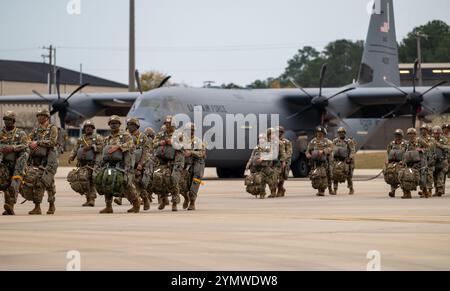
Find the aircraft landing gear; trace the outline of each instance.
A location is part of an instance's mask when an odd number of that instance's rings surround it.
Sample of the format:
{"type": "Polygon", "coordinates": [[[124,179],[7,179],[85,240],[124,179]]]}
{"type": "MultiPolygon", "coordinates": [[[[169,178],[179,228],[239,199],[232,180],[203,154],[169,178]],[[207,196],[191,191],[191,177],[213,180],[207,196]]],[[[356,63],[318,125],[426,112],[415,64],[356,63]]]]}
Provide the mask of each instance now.
{"type": "Polygon", "coordinates": [[[291,169],[294,177],[297,178],[304,178],[308,176],[309,172],[309,167],[308,162],[305,155],[303,154],[301,154],[298,159],[291,164],[291,169]]]}

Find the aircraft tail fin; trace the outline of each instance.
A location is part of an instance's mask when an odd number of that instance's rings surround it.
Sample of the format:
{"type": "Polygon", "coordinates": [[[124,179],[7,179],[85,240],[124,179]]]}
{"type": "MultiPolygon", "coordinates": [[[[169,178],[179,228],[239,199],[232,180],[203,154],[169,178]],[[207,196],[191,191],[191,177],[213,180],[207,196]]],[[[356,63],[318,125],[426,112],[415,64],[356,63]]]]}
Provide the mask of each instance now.
{"type": "Polygon", "coordinates": [[[394,13],[393,0],[374,0],[368,33],[364,48],[363,55],[358,77],[358,84],[362,87],[386,87],[384,76],[391,82],[400,86],[400,79],[398,61],[398,49],[396,35],[394,13]]]}

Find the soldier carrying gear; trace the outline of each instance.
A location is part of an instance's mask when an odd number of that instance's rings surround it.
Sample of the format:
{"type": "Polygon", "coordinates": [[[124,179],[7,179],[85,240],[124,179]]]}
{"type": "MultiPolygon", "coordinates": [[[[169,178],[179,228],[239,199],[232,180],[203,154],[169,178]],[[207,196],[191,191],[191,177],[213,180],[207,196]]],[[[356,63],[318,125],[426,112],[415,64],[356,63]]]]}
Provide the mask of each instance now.
{"type": "Polygon", "coordinates": [[[158,167],[153,174],[153,186],[155,190],[160,198],[159,210],[163,210],[168,203],[168,195],[171,194],[172,198],[172,211],[178,211],[177,204],[180,203],[180,180],[181,178],[185,160],[182,145],[183,135],[181,134],[175,136],[175,121],[172,116],[166,116],[163,130],[159,132],[155,138],[153,145],[158,162],[158,167]]]}
{"type": "Polygon", "coordinates": [[[103,142],[103,138],[101,135],[94,133],[95,129],[95,125],[92,121],[88,120],[83,123],[83,130],[84,132],[77,142],[70,155],[68,162],[69,164],[77,158],[77,169],[72,170],[68,175],[68,180],[73,190],[81,195],[86,195],[86,202],[81,206],[86,207],[94,207],[95,205],[96,194],[94,178],[98,173],[102,160],[103,142]]]}
{"type": "Polygon", "coordinates": [[[134,167],[133,163],[134,147],[133,140],[129,133],[120,130],[121,122],[120,117],[115,115],[110,117],[108,124],[111,130],[110,135],[106,137],[104,144],[103,157],[101,164],[101,169],[99,173],[95,178],[95,185],[98,193],[105,196],[106,208],[100,211],[101,214],[113,213],[112,203],[114,197],[120,197],[125,196],[129,201],[133,207],[126,212],[131,213],[139,213],[140,209],[140,200],[137,196],[133,181],[134,175],[133,169],[134,167]]]}
{"type": "Polygon", "coordinates": [[[255,147],[247,164],[247,169],[250,170],[250,174],[245,178],[246,191],[251,194],[262,199],[264,199],[266,195],[265,189],[267,184],[271,192],[271,196],[276,197],[278,178],[278,174],[276,170],[273,166],[275,152],[272,147],[275,143],[269,143],[266,134],[260,134],[258,146],[255,147]]]}
{"type": "Polygon", "coordinates": [[[444,136],[441,127],[435,126],[432,131],[435,141],[435,167],[433,175],[434,175],[434,183],[436,191],[433,197],[442,197],[445,193],[445,181],[449,165],[448,162],[450,147],[448,139],[444,136]]]}
{"type": "Polygon", "coordinates": [[[183,208],[191,211],[196,209],[195,204],[204,173],[206,154],[206,148],[204,142],[200,138],[195,135],[196,128],[194,123],[189,123],[185,125],[186,135],[185,133],[186,140],[184,141],[185,157],[185,163],[184,168],[187,174],[187,186],[185,190],[188,193],[183,192],[184,199],[183,208]]]}
{"type": "Polygon", "coordinates": [[[355,166],[355,162],[354,158],[356,153],[356,146],[354,140],[346,137],[346,129],[341,126],[338,130],[338,138],[333,139],[333,161],[332,172],[334,189],[334,193],[337,194],[338,184],[347,181],[347,186],[349,190],[349,195],[354,195],[353,178],[353,173],[355,166]]]}
{"type": "Polygon", "coordinates": [[[310,175],[310,180],[311,178],[313,188],[318,190],[317,196],[325,196],[325,191],[328,186],[329,195],[335,195],[331,187],[331,171],[330,167],[331,163],[331,157],[333,145],[332,141],[326,138],[327,131],[324,127],[320,126],[315,129],[316,136],[311,141],[308,145],[306,153],[306,156],[310,161],[311,170],[310,175]]]}
{"type": "Polygon", "coordinates": [[[404,167],[399,171],[399,181],[404,194],[401,199],[412,199],[411,191],[415,191],[419,185],[423,194],[427,199],[429,196],[426,186],[426,174],[425,170],[427,166],[426,163],[426,158],[425,154],[429,144],[422,138],[417,139],[417,131],[413,127],[407,130],[408,139],[405,143],[405,153],[403,157],[402,163],[404,167]]]}
{"type": "Polygon", "coordinates": [[[284,137],[285,130],[283,126],[279,126],[274,130],[279,133],[278,139],[279,137],[279,161],[280,159],[279,179],[277,187],[277,197],[285,197],[286,190],[284,187],[284,181],[288,180],[290,169],[292,158],[292,144],[289,140],[284,137]]]}
{"type": "Polygon", "coordinates": [[[4,192],[5,197],[4,210],[3,215],[15,215],[14,209],[15,203],[16,205],[20,186],[23,181],[26,165],[29,155],[28,138],[25,132],[15,126],[16,118],[16,114],[10,110],[4,113],[3,119],[5,126],[0,132],[0,180],[0,190],[4,192]]]}
{"type": "Polygon", "coordinates": [[[132,136],[135,148],[134,161],[134,170],[135,174],[134,179],[134,184],[136,188],[138,194],[142,200],[144,205],[144,210],[149,210],[150,206],[149,193],[147,192],[148,181],[146,185],[144,185],[144,180],[149,181],[149,177],[145,177],[150,174],[145,169],[148,164],[152,150],[152,144],[146,134],[139,132],[140,124],[139,119],[133,118],[127,119],[127,130],[132,136]]]}
{"type": "Polygon", "coordinates": [[[144,180],[144,186],[146,187],[148,195],[149,201],[152,202],[152,198],[153,192],[152,185],[153,173],[156,166],[156,160],[154,155],[153,142],[155,138],[155,132],[151,127],[147,127],[144,132],[148,138],[151,145],[149,155],[149,159],[144,171],[148,173],[147,174],[143,176],[149,179],[148,181],[144,180]]]}
{"type": "Polygon", "coordinates": [[[29,158],[26,178],[22,188],[25,199],[34,201],[35,208],[28,213],[31,215],[41,215],[41,210],[40,206],[45,189],[48,194],[49,207],[47,214],[52,215],[55,211],[55,195],[56,193],[54,177],[58,167],[57,151],[58,143],[58,130],[57,126],[50,123],[50,114],[48,109],[39,109],[36,115],[39,125],[29,136],[31,153],[29,158]],[[33,179],[33,181],[29,180],[27,179],[33,179]]]}
{"type": "MultiPolygon", "coordinates": [[[[434,180],[433,176],[435,163],[435,141],[432,135],[432,129],[428,124],[423,124],[420,129],[420,139],[421,139],[428,144],[428,148],[426,149],[424,153],[426,160],[426,164],[427,166],[425,171],[426,173],[426,186],[428,194],[429,195],[433,194],[432,193],[434,180]]],[[[422,191],[418,192],[421,197],[425,197],[423,192],[422,191]]]]}
{"type": "Polygon", "coordinates": [[[387,147],[387,151],[388,159],[386,163],[383,171],[385,182],[391,186],[391,191],[389,192],[389,196],[394,199],[396,189],[400,186],[400,182],[398,178],[399,171],[401,170],[403,166],[401,162],[403,161],[403,157],[406,149],[406,143],[403,138],[404,134],[403,130],[397,129],[394,133],[394,139],[387,147]]]}

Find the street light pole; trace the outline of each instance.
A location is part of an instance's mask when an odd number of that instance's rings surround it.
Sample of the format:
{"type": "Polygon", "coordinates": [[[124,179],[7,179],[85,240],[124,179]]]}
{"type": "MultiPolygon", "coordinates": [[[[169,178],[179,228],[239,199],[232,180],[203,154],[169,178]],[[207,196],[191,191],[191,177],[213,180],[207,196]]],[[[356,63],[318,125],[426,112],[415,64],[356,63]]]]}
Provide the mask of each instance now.
{"type": "Polygon", "coordinates": [[[134,92],[136,90],[135,85],[135,30],[135,0],[130,0],[130,4],[129,35],[129,90],[130,92],[134,92]]]}

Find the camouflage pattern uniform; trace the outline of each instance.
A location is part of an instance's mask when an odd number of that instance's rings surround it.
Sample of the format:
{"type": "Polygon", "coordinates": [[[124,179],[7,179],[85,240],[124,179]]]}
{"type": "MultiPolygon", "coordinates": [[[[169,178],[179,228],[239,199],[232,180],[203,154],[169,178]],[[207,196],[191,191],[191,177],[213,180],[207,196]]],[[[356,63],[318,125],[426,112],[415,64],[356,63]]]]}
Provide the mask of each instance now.
{"type": "Polygon", "coordinates": [[[156,163],[156,159],[154,153],[153,145],[155,136],[155,134],[154,130],[150,127],[149,127],[144,130],[144,132],[146,135],[151,146],[149,150],[149,157],[147,165],[145,167],[145,171],[147,171],[148,178],[150,179],[147,186],[147,190],[149,201],[152,202],[153,198],[152,199],[153,191],[153,190],[151,186],[152,182],[151,179],[152,181],[153,172],[157,165],[156,163]]]}
{"type": "MultiPolygon", "coordinates": [[[[97,197],[94,182],[94,178],[97,174],[100,166],[102,162],[102,157],[103,145],[104,141],[102,136],[98,134],[94,133],[90,134],[83,133],[81,137],[77,140],[76,144],[71,152],[69,160],[70,161],[77,159],[77,168],[88,167],[89,171],[82,173],[89,173],[89,177],[86,177],[90,182],[88,191],[84,193],[78,193],[86,196],[86,202],[81,206],[86,207],[95,207],[95,200],[97,197]]],[[[92,121],[84,121],[83,130],[90,126],[95,130],[95,126],[92,121]]]]}
{"type": "MultiPolygon", "coordinates": [[[[419,171],[419,185],[422,191],[426,198],[429,198],[428,192],[426,186],[426,173],[427,163],[426,165],[427,158],[426,154],[428,150],[429,144],[422,138],[417,138],[417,132],[415,128],[411,128],[407,132],[409,139],[405,143],[405,152],[418,152],[420,156],[420,161],[407,161],[406,155],[404,156],[402,161],[403,165],[407,167],[407,169],[413,169],[419,171]]],[[[410,190],[402,188],[403,192],[402,199],[410,199],[412,198],[410,190]]],[[[403,181],[402,181],[400,177],[401,186],[403,181]]]]}
{"type": "MultiPolygon", "coordinates": [[[[341,136],[333,140],[333,151],[334,153],[336,148],[345,148],[348,153],[346,158],[341,161],[348,164],[349,168],[347,179],[347,186],[349,190],[349,196],[354,194],[353,178],[353,174],[355,166],[355,162],[356,146],[355,141],[351,138],[346,138],[346,129],[342,127],[338,129],[338,132],[341,136]]],[[[333,181],[334,191],[337,195],[338,185],[338,181],[333,181]]],[[[333,156],[333,168],[340,158],[333,156]]]]}
{"type": "Polygon", "coordinates": [[[434,174],[434,183],[436,190],[435,194],[433,196],[442,197],[445,193],[445,181],[449,165],[448,163],[448,159],[450,148],[450,146],[447,138],[442,135],[442,129],[439,127],[434,127],[433,130],[434,140],[435,138],[436,154],[435,158],[436,160],[434,174]]]}
{"type": "MultiPolygon", "coordinates": [[[[389,160],[389,156],[394,152],[392,151],[399,151],[403,153],[406,151],[406,142],[403,138],[404,134],[403,130],[397,129],[394,134],[398,137],[397,138],[388,144],[387,149],[388,161],[385,165],[392,164],[397,164],[401,162],[401,161],[397,161],[389,160]]],[[[391,187],[391,191],[389,192],[389,196],[393,198],[395,197],[395,193],[396,189],[398,189],[400,185],[396,184],[397,185],[390,185],[391,187]]],[[[398,172],[394,173],[398,176],[398,172]]]]}
{"type": "Polygon", "coordinates": [[[145,167],[148,166],[149,161],[151,152],[153,151],[152,147],[153,147],[152,141],[148,138],[146,134],[139,131],[140,123],[138,119],[134,118],[130,118],[127,122],[127,125],[133,124],[138,128],[133,132],[128,129],[132,137],[135,148],[134,167],[135,175],[134,180],[134,184],[136,188],[138,194],[142,200],[144,205],[144,210],[149,210],[150,206],[149,195],[146,188],[144,187],[143,182],[144,175],[148,175],[149,173],[145,171],[145,167]]]}
{"type": "MultiPolygon", "coordinates": [[[[29,162],[29,165],[41,169],[43,173],[41,179],[43,185],[48,194],[49,209],[47,214],[54,214],[55,210],[55,197],[56,193],[54,177],[58,167],[58,155],[57,151],[58,143],[58,130],[57,126],[50,123],[46,125],[40,125],[29,135],[29,139],[32,143],[33,146],[33,142],[37,143],[37,147],[31,150],[29,162]],[[46,153],[43,156],[42,153],[46,153]]],[[[46,109],[42,109],[37,111],[37,117],[42,116],[47,116],[50,120],[50,112],[46,109]]],[[[42,197],[36,197],[34,202],[38,207],[42,201],[42,197]]],[[[40,215],[40,208],[35,207],[31,214],[36,214],[37,211],[40,215]]]]}
{"type": "Polygon", "coordinates": [[[178,143],[176,147],[174,144],[177,141],[182,142],[183,138],[182,136],[174,136],[175,130],[175,121],[172,116],[167,116],[165,119],[165,125],[160,129],[162,129],[156,136],[153,145],[155,152],[156,157],[157,155],[158,166],[169,166],[171,173],[171,186],[163,193],[157,193],[160,198],[160,204],[158,208],[159,210],[163,210],[168,203],[168,195],[171,194],[172,198],[171,200],[172,204],[172,211],[178,211],[177,206],[180,202],[180,181],[185,161],[183,146],[178,143]],[[164,152],[168,152],[173,150],[175,154],[171,157],[167,157],[163,155],[164,152]]]}
{"type": "MultiPolygon", "coordinates": [[[[266,195],[265,189],[268,184],[271,194],[271,198],[276,197],[277,186],[278,180],[278,174],[277,170],[273,165],[273,151],[271,147],[272,145],[267,140],[267,135],[261,134],[259,137],[259,141],[258,146],[255,147],[249,160],[247,164],[246,169],[250,170],[251,174],[252,185],[247,185],[247,191],[251,194],[264,199],[266,195]],[[260,183],[262,184],[258,184],[257,180],[261,180],[260,183]],[[255,179],[258,175],[261,179],[255,179]]],[[[271,129],[269,129],[269,134],[271,129]]]]}
{"type": "Polygon", "coordinates": [[[293,152],[292,147],[292,143],[288,139],[284,138],[285,129],[280,126],[274,130],[279,133],[279,154],[280,166],[279,173],[280,171],[279,179],[277,187],[277,197],[285,197],[286,190],[284,187],[284,182],[288,179],[289,175],[293,152]]]}
{"type": "Polygon", "coordinates": [[[11,111],[6,111],[3,117],[4,121],[10,123],[11,127],[5,126],[0,133],[0,144],[1,162],[9,171],[8,180],[11,181],[11,185],[6,189],[4,190],[5,200],[3,215],[14,215],[14,205],[16,204],[19,191],[19,187],[24,177],[26,165],[29,155],[28,138],[25,132],[14,125],[16,118],[16,114],[11,111]]]}
{"type": "MultiPolygon", "coordinates": [[[[126,197],[133,206],[133,207],[126,212],[131,213],[138,213],[140,209],[140,201],[133,182],[134,174],[133,168],[134,168],[133,162],[134,146],[133,139],[129,133],[120,130],[121,121],[119,116],[110,116],[108,125],[112,126],[112,123],[119,123],[119,128],[115,133],[112,129],[110,134],[105,138],[103,159],[101,164],[101,168],[105,168],[107,165],[112,166],[116,166],[120,168],[124,171],[126,184],[124,192],[122,196],[126,197]],[[112,161],[108,161],[106,157],[107,153],[106,152],[112,147],[117,147],[123,154],[123,160],[116,162],[112,161]]],[[[112,205],[113,197],[112,195],[105,195],[106,208],[99,212],[102,213],[113,213],[112,205]]]]}
{"type": "MultiPolygon", "coordinates": [[[[424,153],[426,157],[426,186],[428,195],[431,195],[433,188],[434,178],[433,178],[435,162],[435,152],[436,150],[435,145],[435,141],[431,133],[432,129],[429,125],[423,125],[420,130],[420,137],[428,146],[424,153]]],[[[418,194],[422,196],[424,194],[422,191],[418,194]]]]}
{"type": "Polygon", "coordinates": [[[187,123],[186,126],[187,133],[185,136],[187,137],[184,142],[185,158],[185,162],[184,169],[188,172],[187,183],[187,193],[182,193],[184,197],[183,209],[187,209],[191,211],[196,209],[195,204],[204,173],[205,165],[206,151],[206,147],[203,141],[199,137],[195,136],[195,131],[196,129],[194,123],[187,123]]]}
{"type": "Polygon", "coordinates": [[[326,172],[327,183],[319,186],[317,196],[324,196],[326,188],[328,187],[329,193],[331,195],[336,195],[331,188],[332,184],[331,175],[331,157],[333,146],[332,141],[326,138],[327,130],[320,126],[316,130],[316,137],[311,140],[307,147],[307,151],[306,152],[307,156],[310,161],[311,171],[310,176],[317,168],[324,168],[326,172]],[[314,160],[313,153],[316,152],[321,152],[320,157],[324,157],[322,161],[314,160]],[[318,137],[320,133],[322,136],[318,137]]]}

